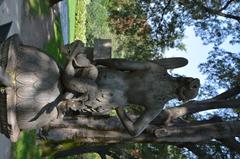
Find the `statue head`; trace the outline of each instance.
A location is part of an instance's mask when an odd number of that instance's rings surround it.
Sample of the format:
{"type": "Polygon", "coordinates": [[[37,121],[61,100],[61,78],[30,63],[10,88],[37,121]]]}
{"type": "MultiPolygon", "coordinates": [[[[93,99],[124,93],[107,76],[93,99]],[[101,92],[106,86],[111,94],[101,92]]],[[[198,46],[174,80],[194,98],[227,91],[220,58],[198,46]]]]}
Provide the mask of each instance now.
{"type": "Polygon", "coordinates": [[[88,67],[90,64],[90,62],[86,55],[87,54],[80,54],[82,53],[79,54],[76,56],[75,57],[73,60],[74,61],[74,65],[77,67],[81,67],[79,68],[84,67],[88,67]]]}
{"type": "Polygon", "coordinates": [[[179,87],[177,91],[177,95],[179,100],[182,101],[186,101],[192,99],[196,97],[198,93],[200,85],[200,80],[198,78],[184,77],[177,77],[178,83],[179,83],[179,87]]]}
{"type": "Polygon", "coordinates": [[[75,40],[75,41],[69,44],[63,45],[60,47],[60,50],[68,60],[70,58],[74,51],[75,50],[78,48],[82,48],[84,47],[84,43],[83,42],[79,40],[75,40]]]}

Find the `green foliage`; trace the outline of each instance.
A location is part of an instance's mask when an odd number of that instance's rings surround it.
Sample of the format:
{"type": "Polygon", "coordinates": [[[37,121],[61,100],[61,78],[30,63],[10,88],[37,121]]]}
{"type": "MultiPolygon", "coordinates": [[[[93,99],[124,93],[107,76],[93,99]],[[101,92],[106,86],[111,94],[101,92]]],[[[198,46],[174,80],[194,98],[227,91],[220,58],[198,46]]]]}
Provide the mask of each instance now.
{"type": "Polygon", "coordinates": [[[222,49],[222,43],[228,43],[232,45],[239,46],[240,42],[240,38],[239,25],[240,17],[238,11],[240,8],[240,3],[233,1],[211,1],[207,4],[204,4],[203,2],[195,0],[191,0],[191,4],[189,1],[183,1],[182,5],[191,17],[191,24],[195,26],[195,32],[197,36],[201,37],[205,45],[213,44],[214,46],[213,50],[209,52],[209,56],[206,62],[201,64],[199,67],[201,72],[207,76],[207,81],[203,87],[201,92],[202,96],[212,96],[217,94],[217,89],[228,89],[235,86],[239,85],[239,56],[239,52],[233,53],[228,51],[226,47],[222,49]]]}
{"type": "Polygon", "coordinates": [[[76,7],[75,25],[75,32],[74,39],[78,39],[84,42],[85,44],[86,42],[86,35],[85,37],[86,31],[86,13],[87,15],[86,7],[90,2],[90,0],[77,0],[76,7]]]}
{"type": "MultiPolygon", "coordinates": [[[[183,24],[185,20],[184,13],[181,9],[176,9],[177,4],[174,0],[169,3],[168,1],[155,1],[151,3],[144,1],[135,0],[130,3],[117,3],[118,7],[111,7],[110,10],[111,23],[116,31],[117,34],[122,34],[126,36],[132,36],[140,38],[143,43],[148,46],[148,51],[150,47],[153,54],[158,54],[163,52],[169,48],[177,48],[182,50],[185,49],[184,45],[181,41],[184,36],[184,28],[183,24]]],[[[133,50],[135,49],[134,46],[136,45],[132,45],[133,50]]],[[[139,40],[134,44],[138,44],[139,40]]]]}
{"type": "Polygon", "coordinates": [[[87,43],[88,46],[93,46],[94,40],[96,38],[111,38],[112,40],[112,51],[113,57],[123,57],[127,58],[138,59],[148,58],[148,59],[152,57],[152,52],[151,45],[147,45],[145,44],[150,44],[150,41],[148,41],[137,36],[117,35],[115,33],[112,29],[111,25],[109,22],[109,8],[114,8],[113,1],[103,0],[94,0],[96,1],[91,1],[91,2],[87,7],[86,31],[87,43]]]}
{"type": "Polygon", "coordinates": [[[33,15],[49,15],[50,13],[49,3],[48,0],[27,0],[26,3],[27,5],[26,6],[29,10],[32,16],[33,15]]]}
{"type": "MultiPolygon", "coordinates": [[[[239,1],[229,1],[225,0],[221,1],[209,1],[205,4],[203,1],[193,0],[183,0],[181,4],[184,9],[189,15],[191,18],[189,24],[193,25],[196,35],[200,37],[205,45],[214,44],[213,50],[209,52],[209,57],[208,55],[207,61],[199,65],[200,71],[204,74],[208,76],[205,83],[201,90],[201,97],[208,98],[217,95],[219,90],[223,91],[240,85],[239,81],[240,67],[240,61],[239,50],[236,50],[235,53],[229,51],[228,48],[222,48],[222,44],[225,43],[231,44],[239,47],[240,41],[240,37],[239,26],[240,18],[239,13],[240,5],[239,1]]],[[[205,155],[211,156],[211,158],[239,158],[234,149],[225,147],[224,144],[225,142],[222,143],[213,141],[206,144],[201,145],[197,145],[194,149],[198,149],[198,152],[204,152],[205,155]]],[[[213,114],[221,114],[223,120],[229,120],[231,117],[231,120],[239,120],[239,110],[231,110],[231,113],[227,113],[226,109],[222,110],[219,110],[213,114]]],[[[199,158],[207,158],[203,157],[199,156],[199,158]]],[[[207,114],[204,115],[206,118],[207,114]]],[[[239,98],[239,94],[238,97],[233,98],[239,98]]]]}
{"type": "Polygon", "coordinates": [[[114,50],[114,54],[116,57],[120,57],[129,59],[142,61],[143,60],[151,59],[160,55],[156,53],[159,52],[153,48],[151,43],[151,39],[141,39],[141,37],[135,36],[127,36],[121,35],[114,38],[117,43],[114,50]]]}
{"type": "Polygon", "coordinates": [[[47,54],[55,59],[59,65],[61,65],[65,62],[61,52],[60,51],[60,47],[63,43],[63,41],[61,33],[61,28],[59,16],[54,22],[54,37],[49,41],[45,44],[43,49],[47,54]]]}
{"type": "Polygon", "coordinates": [[[231,152],[229,153],[230,150],[226,147],[221,144],[220,142],[212,141],[211,142],[199,144],[195,144],[192,148],[194,152],[197,152],[197,157],[195,155],[191,154],[188,152],[183,152],[188,156],[192,158],[204,158],[219,159],[238,159],[240,155],[235,152],[231,152]]]}
{"type": "Polygon", "coordinates": [[[96,38],[111,38],[111,33],[108,24],[108,11],[106,7],[107,3],[108,5],[108,0],[96,0],[92,1],[87,5],[86,24],[86,31],[87,45],[89,46],[93,46],[95,37],[96,38]]]}
{"type": "Polygon", "coordinates": [[[215,50],[210,52],[208,58],[206,62],[201,64],[200,67],[201,72],[208,75],[206,80],[210,81],[216,85],[214,86],[218,88],[228,89],[232,87],[240,85],[240,54],[238,53],[233,53],[225,51],[221,49],[215,48],[215,50]]]}
{"type": "Polygon", "coordinates": [[[139,159],[143,158],[143,159],[147,158],[152,159],[167,159],[165,158],[172,159],[186,159],[186,157],[185,156],[180,153],[182,153],[181,150],[176,147],[169,145],[157,144],[145,143],[141,144],[137,143],[129,143],[125,144],[118,144],[111,146],[110,150],[111,154],[112,157],[117,159],[118,158],[139,159]]]}
{"type": "Polygon", "coordinates": [[[36,138],[35,131],[32,130],[27,132],[21,133],[19,140],[13,146],[15,150],[13,153],[13,154],[12,158],[17,159],[41,159],[40,154],[40,152],[38,146],[36,144],[36,138]]]}
{"type": "Polygon", "coordinates": [[[219,1],[209,1],[206,5],[203,1],[193,0],[189,1],[183,0],[182,3],[182,7],[183,5],[185,11],[191,16],[191,21],[195,28],[196,35],[201,37],[205,45],[206,44],[212,43],[217,46],[221,44],[225,41],[228,40],[231,44],[235,44],[240,42],[239,40],[240,36],[239,29],[240,29],[239,24],[240,18],[239,13],[240,3],[236,1],[225,1],[227,0],[219,1]]]}

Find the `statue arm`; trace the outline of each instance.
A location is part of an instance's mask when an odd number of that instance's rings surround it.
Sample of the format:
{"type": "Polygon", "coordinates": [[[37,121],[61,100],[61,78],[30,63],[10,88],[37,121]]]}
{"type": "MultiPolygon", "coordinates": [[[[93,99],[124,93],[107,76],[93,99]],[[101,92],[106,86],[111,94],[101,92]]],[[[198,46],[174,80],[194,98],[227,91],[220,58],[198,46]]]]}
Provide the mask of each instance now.
{"type": "Polygon", "coordinates": [[[158,68],[159,70],[160,66],[159,65],[151,62],[146,62],[132,61],[124,59],[99,59],[95,60],[95,62],[96,65],[101,65],[109,67],[115,69],[123,71],[138,71],[149,70],[153,68],[158,68]]]}
{"type": "Polygon", "coordinates": [[[124,59],[99,59],[95,60],[95,62],[97,65],[101,65],[113,68],[124,71],[137,71],[148,70],[152,71],[157,72],[168,69],[172,69],[185,66],[186,64],[187,66],[188,61],[187,59],[180,57],[176,57],[172,58],[164,58],[162,59],[149,61],[143,62],[132,61],[124,59]]]}
{"type": "MultiPolygon", "coordinates": [[[[117,107],[119,108],[116,108],[117,113],[122,123],[127,130],[131,135],[135,137],[139,135],[147,128],[149,124],[162,110],[163,109],[153,109],[155,108],[150,109],[146,109],[144,113],[134,122],[131,121],[128,117],[126,113],[122,107],[117,107]]],[[[156,108],[162,108],[162,106],[158,107],[156,108]]]]}
{"type": "Polygon", "coordinates": [[[151,62],[152,62],[159,65],[159,66],[163,67],[167,69],[173,69],[177,68],[182,67],[188,64],[188,60],[186,58],[178,57],[173,57],[171,58],[164,58],[156,60],[152,60],[151,62]]]}
{"type": "Polygon", "coordinates": [[[70,90],[74,92],[83,93],[83,94],[88,92],[90,88],[94,88],[97,87],[95,81],[87,79],[75,78],[73,78],[69,80],[65,86],[68,90],[70,90]]]}

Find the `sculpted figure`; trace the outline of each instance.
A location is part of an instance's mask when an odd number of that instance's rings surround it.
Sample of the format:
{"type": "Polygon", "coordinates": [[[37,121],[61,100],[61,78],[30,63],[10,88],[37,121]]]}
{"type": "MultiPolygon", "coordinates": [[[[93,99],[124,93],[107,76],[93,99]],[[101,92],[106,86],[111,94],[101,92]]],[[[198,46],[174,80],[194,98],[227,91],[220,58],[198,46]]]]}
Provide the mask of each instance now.
{"type": "MultiPolygon", "coordinates": [[[[81,101],[84,102],[83,105],[92,105],[91,102],[95,100],[97,91],[97,85],[95,81],[96,80],[98,75],[98,71],[96,67],[92,64],[91,64],[89,60],[84,53],[84,44],[78,40],[70,44],[66,45],[65,46],[61,48],[62,52],[67,56],[68,62],[64,70],[62,77],[63,84],[67,92],[66,96],[65,98],[77,101],[81,101]]],[[[76,110],[76,105],[74,105],[74,106],[76,110]]]]}
{"type": "Polygon", "coordinates": [[[75,111],[84,109],[84,107],[88,107],[93,106],[92,102],[96,100],[97,86],[95,81],[98,75],[98,71],[96,67],[91,63],[84,53],[85,48],[83,42],[77,40],[61,47],[61,52],[64,53],[67,60],[67,64],[64,67],[61,73],[61,78],[63,86],[63,94],[60,94],[53,102],[49,103],[38,112],[30,121],[30,122],[34,121],[40,117],[44,112],[51,113],[57,106],[58,113],[58,117],[63,117],[70,108],[75,111]]]}
{"type": "Polygon", "coordinates": [[[58,112],[56,108],[59,104],[66,102],[66,105],[76,110],[84,108],[89,108],[100,113],[105,113],[113,108],[116,109],[118,116],[129,133],[133,136],[138,136],[163,109],[165,103],[174,98],[185,101],[194,98],[197,94],[201,83],[198,79],[186,77],[174,77],[168,74],[167,70],[184,66],[187,64],[187,60],[183,58],[168,58],[155,61],[138,62],[121,59],[103,59],[95,60],[93,65],[84,53],[84,46],[80,41],[76,41],[62,48],[67,57],[68,61],[63,71],[61,71],[55,61],[36,48],[23,45],[16,34],[4,42],[4,46],[1,53],[0,62],[0,86],[6,86],[6,93],[2,93],[2,101],[6,101],[3,106],[11,113],[0,112],[4,115],[13,119],[11,123],[13,129],[16,124],[17,133],[13,136],[13,140],[17,139],[20,130],[39,128],[47,125],[50,121],[55,120],[58,116],[58,112]],[[129,104],[142,105],[146,110],[134,121],[128,117],[123,108],[129,104]]]}
{"type": "Polygon", "coordinates": [[[188,61],[183,58],[168,58],[157,61],[139,62],[135,62],[122,59],[115,59],[95,60],[96,64],[106,66],[102,68],[99,66],[99,76],[97,80],[98,87],[101,92],[100,98],[94,104],[106,107],[109,105],[111,107],[115,107],[117,112],[118,116],[129,133],[133,136],[138,136],[148,125],[162,110],[165,103],[172,99],[176,98],[183,101],[188,100],[193,98],[197,95],[200,84],[199,79],[184,77],[173,77],[167,73],[167,69],[171,69],[179,67],[186,65],[188,61]],[[145,110],[136,121],[132,121],[127,115],[124,111],[124,107],[128,104],[134,104],[144,106],[145,110]]]}

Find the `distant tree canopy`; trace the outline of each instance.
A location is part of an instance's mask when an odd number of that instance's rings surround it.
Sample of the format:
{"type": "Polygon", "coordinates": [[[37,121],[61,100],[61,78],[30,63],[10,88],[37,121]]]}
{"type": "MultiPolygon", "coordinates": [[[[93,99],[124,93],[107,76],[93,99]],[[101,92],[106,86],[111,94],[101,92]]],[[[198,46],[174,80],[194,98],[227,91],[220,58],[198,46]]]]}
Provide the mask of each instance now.
{"type": "MultiPolygon", "coordinates": [[[[122,0],[120,1],[111,1],[109,9],[110,17],[110,23],[116,33],[117,34],[133,36],[140,39],[151,48],[153,54],[162,53],[167,49],[172,48],[177,48],[181,50],[185,50],[185,46],[182,42],[184,35],[184,30],[189,26],[194,26],[196,35],[201,37],[205,45],[212,43],[217,46],[218,46],[228,39],[231,44],[239,43],[240,34],[238,30],[240,29],[239,20],[240,22],[239,9],[240,4],[238,0],[225,0],[209,1],[193,0],[189,1],[183,0],[179,0],[175,1],[171,0],[157,0],[153,1],[149,0],[135,0],[131,1],[127,0],[122,0]]],[[[137,44],[131,47],[137,46],[137,44]]]]}

